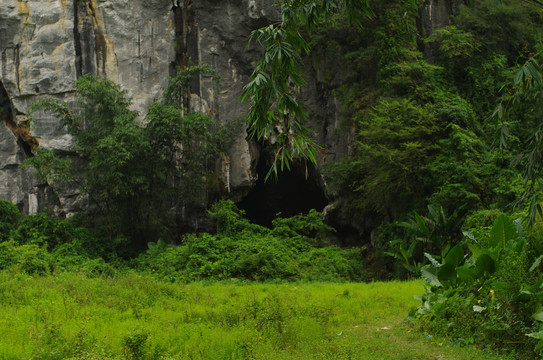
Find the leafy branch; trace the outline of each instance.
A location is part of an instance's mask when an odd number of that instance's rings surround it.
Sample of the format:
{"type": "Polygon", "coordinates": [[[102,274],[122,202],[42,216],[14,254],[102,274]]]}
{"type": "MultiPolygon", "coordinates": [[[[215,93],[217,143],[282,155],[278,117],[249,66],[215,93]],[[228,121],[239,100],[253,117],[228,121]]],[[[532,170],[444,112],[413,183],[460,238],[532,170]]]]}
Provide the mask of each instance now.
{"type": "Polygon", "coordinates": [[[303,105],[297,101],[297,95],[305,83],[302,70],[302,54],[310,54],[311,47],[306,35],[310,35],[325,22],[330,22],[330,16],[344,10],[352,25],[362,27],[362,19],[371,15],[368,0],[281,0],[281,21],[252,32],[249,42],[255,41],[264,48],[264,53],[255,68],[241,96],[243,102],[251,102],[248,115],[249,135],[260,141],[268,140],[277,145],[274,160],[267,177],[273,174],[277,175],[278,170],[290,169],[290,163],[296,158],[302,157],[316,164],[316,155],[319,147],[311,137],[312,131],[305,125],[308,115],[303,105]]]}
{"type": "MultiPolygon", "coordinates": [[[[511,135],[509,125],[506,120],[508,112],[517,111],[527,104],[530,108],[523,112],[523,118],[536,110],[537,104],[543,95],[543,70],[536,57],[532,57],[521,66],[514,75],[512,83],[502,89],[504,93],[500,102],[496,107],[492,115],[499,121],[498,126],[499,147],[507,147],[507,140],[511,135]]],[[[528,223],[533,225],[537,212],[543,217],[543,212],[540,203],[540,198],[543,191],[543,183],[541,179],[543,175],[543,122],[537,121],[534,128],[530,129],[530,135],[526,141],[524,150],[519,153],[513,162],[514,166],[521,165],[526,186],[525,192],[517,202],[519,204],[527,201],[529,205],[529,212],[528,223]]]]}

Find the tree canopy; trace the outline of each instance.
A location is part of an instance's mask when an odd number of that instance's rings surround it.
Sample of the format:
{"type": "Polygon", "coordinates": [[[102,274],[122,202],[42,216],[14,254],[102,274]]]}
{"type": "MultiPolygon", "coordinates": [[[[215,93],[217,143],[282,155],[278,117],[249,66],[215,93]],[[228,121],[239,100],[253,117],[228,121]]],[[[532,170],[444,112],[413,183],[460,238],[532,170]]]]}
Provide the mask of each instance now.
{"type": "Polygon", "coordinates": [[[187,111],[181,99],[195,74],[212,71],[207,67],[201,66],[178,71],[177,76],[171,79],[162,98],[151,104],[143,122],[139,120],[137,112],[130,109],[131,99],[116,83],[86,74],[76,81],[77,103],[73,106],[54,99],[47,99],[36,102],[32,107],[32,111],[42,110],[51,111],[61,119],[74,139],[77,155],[83,162],[72,162],[69,158],[60,157],[51,150],[38,148],[36,155],[25,162],[36,169],[41,180],[57,189],[64,187],[75,187],[90,199],[90,211],[95,213],[96,225],[102,228],[109,238],[127,237],[134,248],[141,248],[150,240],[159,238],[174,239],[182,235],[177,230],[182,219],[184,207],[193,205],[205,199],[209,183],[206,179],[214,176],[216,157],[227,150],[231,136],[226,136],[236,126],[234,122],[227,126],[220,126],[211,118],[205,114],[187,111]]]}

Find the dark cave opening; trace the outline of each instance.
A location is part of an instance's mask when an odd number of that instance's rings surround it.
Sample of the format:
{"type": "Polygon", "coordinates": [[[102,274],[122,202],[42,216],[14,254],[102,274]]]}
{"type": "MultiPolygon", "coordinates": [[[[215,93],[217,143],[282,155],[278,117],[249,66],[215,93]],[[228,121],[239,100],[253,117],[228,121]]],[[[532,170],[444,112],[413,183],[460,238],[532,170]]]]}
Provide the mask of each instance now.
{"type": "Polygon", "coordinates": [[[20,126],[16,123],[14,111],[10,98],[1,81],[0,84],[0,124],[2,121],[9,130],[13,133],[17,140],[17,143],[26,157],[33,157],[32,146],[37,144],[37,140],[31,136],[29,131],[26,127],[20,126]]]}
{"type": "Polygon", "coordinates": [[[6,90],[5,89],[1,81],[0,84],[0,119],[4,121],[5,122],[12,121],[12,108],[11,103],[6,90]]]}
{"type": "Polygon", "coordinates": [[[261,157],[257,167],[258,179],[254,187],[237,205],[241,209],[246,212],[245,216],[252,222],[264,226],[270,227],[277,214],[281,212],[281,217],[288,217],[307,212],[313,208],[321,212],[328,203],[320,178],[313,164],[305,164],[301,161],[291,164],[291,169],[279,173],[276,180],[271,175],[266,182],[265,178],[271,165],[261,157]]]}

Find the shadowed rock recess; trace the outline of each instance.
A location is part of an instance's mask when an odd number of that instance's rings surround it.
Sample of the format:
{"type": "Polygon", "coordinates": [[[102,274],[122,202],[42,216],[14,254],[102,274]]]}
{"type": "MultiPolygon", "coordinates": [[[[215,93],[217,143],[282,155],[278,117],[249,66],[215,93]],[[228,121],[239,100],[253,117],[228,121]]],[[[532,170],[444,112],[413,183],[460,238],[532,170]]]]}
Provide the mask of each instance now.
{"type": "MultiPolygon", "coordinates": [[[[70,102],[74,100],[74,81],[83,74],[99,75],[118,83],[133,97],[133,107],[144,114],[149,104],[158,97],[177,67],[195,64],[208,64],[218,71],[221,80],[218,88],[211,77],[203,76],[195,80],[189,100],[191,108],[210,115],[220,124],[245,116],[248,105],[239,103],[239,97],[260,54],[258,46],[247,47],[248,37],[253,30],[278,20],[279,10],[274,0],[51,0],[0,0],[0,51],[1,55],[0,100],[3,111],[0,126],[0,197],[14,202],[27,214],[49,207],[59,214],[69,214],[79,207],[76,194],[47,194],[47,184],[39,184],[28,170],[22,171],[18,165],[39,146],[69,155],[74,144],[57,118],[38,112],[30,134],[24,117],[33,102],[48,96],[70,102]]],[[[333,60],[319,59],[317,48],[315,59],[308,59],[306,68],[307,84],[300,97],[308,107],[311,127],[317,140],[323,147],[318,166],[307,169],[303,163],[294,166],[292,173],[280,175],[278,182],[263,183],[266,162],[258,159],[270,156],[261,153],[262,146],[249,140],[245,131],[240,130],[227,156],[216,161],[230,198],[239,203],[254,220],[267,225],[278,211],[288,216],[314,207],[321,211],[328,203],[320,170],[324,161],[336,161],[348,154],[352,146],[353,131],[337,131],[342,119],[342,105],[331,92],[341,84],[342,71],[333,60]],[[339,75],[330,82],[326,75],[331,69],[339,75]]],[[[427,0],[424,15],[428,26],[442,26],[446,21],[455,1],[427,0]]]]}

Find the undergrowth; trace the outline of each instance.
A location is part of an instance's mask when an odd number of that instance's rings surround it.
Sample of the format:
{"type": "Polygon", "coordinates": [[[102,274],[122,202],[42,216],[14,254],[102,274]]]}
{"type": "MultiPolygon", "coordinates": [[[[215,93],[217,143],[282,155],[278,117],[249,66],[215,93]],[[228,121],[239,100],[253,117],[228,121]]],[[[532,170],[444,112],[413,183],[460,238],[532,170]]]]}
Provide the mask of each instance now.
{"type": "Polygon", "coordinates": [[[0,359],[114,359],[118,360],[201,359],[436,359],[442,357],[449,359],[498,359],[473,348],[454,348],[445,342],[413,332],[403,319],[408,310],[416,305],[413,295],[421,290],[418,282],[397,282],[364,284],[302,283],[265,284],[261,283],[221,282],[172,283],[133,273],[94,278],[68,272],[51,276],[33,277],[2,271],[0,275],[0,349],[0,359]]]}
{"type": "Polygon", "coordinates": [[[360,281],[365,279],[363,264],[362,248],[342,249],[336,246],[322,246],[324,234],[332,230],[323,223],[321,215],[313,210],[306,215],[299,215],[288,219],[280,218],[274,219],[272,229],[253,224],[243,218],[242,213],[235,211],[233,202],[221,202],[216,205],[212,215],[217,221],[217,234],[188,234],[183,243],[177,246],[167,244],[162,241],[150,243],[148,251],[132,261],[132,265],[140,271],[152,274],[162,279],[173,280],[227,279],[268,280],[280,279],[288,280],[360,281]]]}
{"type": "Polygon", "coordinates": [[[20,213],[7,202],[0,200],[5,210],[0,218],[0,225],[9,230],[0,246],[0,269],[31,275],[43,275],[62,272],[81,272],[89,276],[111,276],[116,272],[133,268],[140,272],[171,281],[179,281],[239,279],[262,281],[281,280],[361,281],[366,279],[361,248],[342,249],[327,243],[327,234],[333,230],[323,223],[321,214],[313,210],[307,214],[275,219],[271,229],[250,223],[231,201],[218,202],[211,214],[217,221],[217,233],[187,234],[181,244],[168,244],[162,240],[148,244],[148,250],[132,260],[122,259],[116,256],[116,248],[124,245],[122,238],[116,243],[108,243],[85,228],[78,227],[72,219],[58,219],[47,213],[39,213],[20,220],[20,213]]]}

